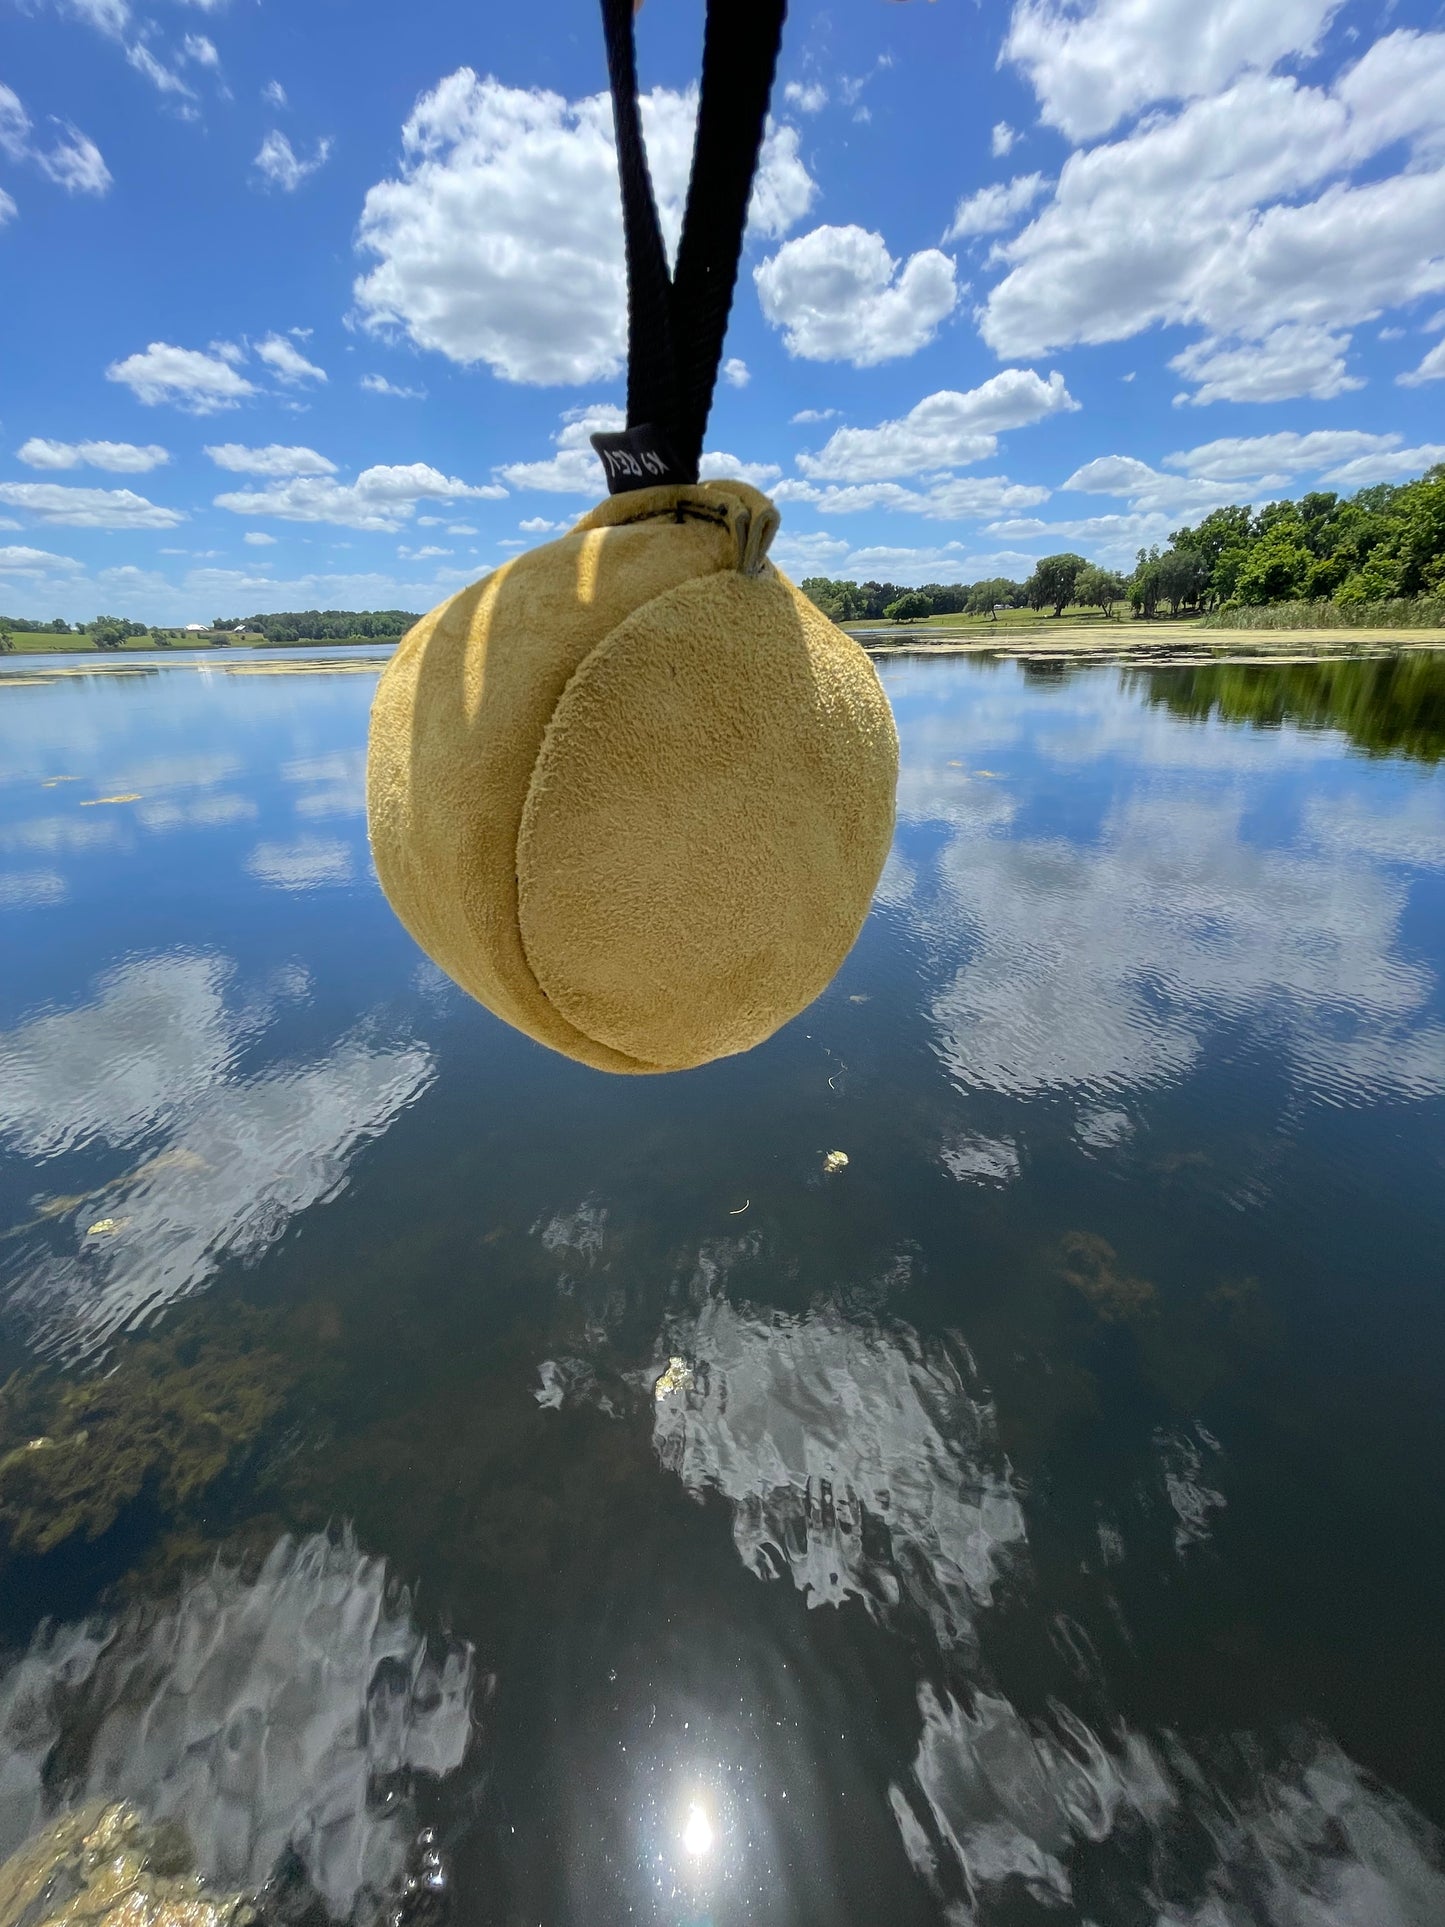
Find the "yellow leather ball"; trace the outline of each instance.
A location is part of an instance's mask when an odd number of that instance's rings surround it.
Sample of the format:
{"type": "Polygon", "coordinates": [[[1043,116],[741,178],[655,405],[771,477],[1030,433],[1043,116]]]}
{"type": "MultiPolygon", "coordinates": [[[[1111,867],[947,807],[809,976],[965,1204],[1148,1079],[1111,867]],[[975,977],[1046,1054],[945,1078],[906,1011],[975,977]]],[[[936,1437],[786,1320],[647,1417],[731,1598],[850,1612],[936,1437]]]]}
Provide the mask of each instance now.
{"type": "Polygon", "coordinates": [[[779,516],[767,497],[739,482],[647,489],[608,498],[563,538],[521,555],[421,619],[384,670],[372,711],[367,781],[369,828],[378,875],[394,910],[417,941],[464,990],[535,1039],[598,1069],[634,1073],[679,1070],[753,1047],[802,1010],[830,981],[859,933],[892,838],[898,743],[887,701],[868,657],[765,559],[779,516]]]}

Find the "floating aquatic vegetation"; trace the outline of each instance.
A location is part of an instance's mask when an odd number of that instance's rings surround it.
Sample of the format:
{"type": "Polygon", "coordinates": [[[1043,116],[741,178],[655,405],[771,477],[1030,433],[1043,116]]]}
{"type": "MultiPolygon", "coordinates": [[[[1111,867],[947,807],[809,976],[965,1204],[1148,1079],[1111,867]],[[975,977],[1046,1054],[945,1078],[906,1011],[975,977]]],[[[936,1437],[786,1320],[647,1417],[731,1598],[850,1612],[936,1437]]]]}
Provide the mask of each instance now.
{"type": "Polygon", "coordinates": [[[656,1379],[654,1387],[655,1398],[660,1401],[675,1393],[686,1391],[693,1385],[693,1374],[683,1357],[674,1356],[669,1358],[667,1367],[656,1379]]]}
{"type": "Polygon", "coordinates": [[[294,1372],[282,1358],[257,1342],[243,1312],[228,1313],[225,1338],[210,1337],[194,1322],[161,1339],[132,1344],[109,1373],[72,1381],[41,1372],[17,1374],[0,1390],[0,1520],[15,1551],[43,1555],[77,1533],[92,1541],[112,1525],[123,1509],[148,1489],[172,1511],[198,1497],[257,1442],[284,1402],[294,1372]]]}

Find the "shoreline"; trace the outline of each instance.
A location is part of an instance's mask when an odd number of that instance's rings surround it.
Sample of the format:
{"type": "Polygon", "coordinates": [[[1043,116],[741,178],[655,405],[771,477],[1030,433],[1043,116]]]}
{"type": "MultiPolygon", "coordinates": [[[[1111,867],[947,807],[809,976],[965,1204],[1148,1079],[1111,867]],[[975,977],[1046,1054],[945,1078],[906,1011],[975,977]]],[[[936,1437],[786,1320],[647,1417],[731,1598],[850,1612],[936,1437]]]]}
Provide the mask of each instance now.
{"type": "Polygon", "coordinates": [[[936,640],[902,637],[895,631],[847,629],[869,654],[882,657],[981,654],[999,659],[1061,664],[1088,661],[1127,661],[1164,666],[1195,663],[1281,663],[1392,656],[1407,652],[1445,652],[1445,629],[1420,630],[1312,629],[1270,631],[1192,627],[1134,636],[1129,625],[1100,624],[1056,635],[1021,628],[1021,634],[1004,629],[991,635],[943,634],[936,640]]]}
{"type": "MultiPolygon", "coordinates": [[[[1118,661],[1162,666],[1216,662],[1229,664],[1313,662],[1335,658],[1375,658],[1411,652],[1445,652],[1445,629],[1225,629],[1186,624],[1169,628],[1098,621],[1055,631],[1051,624],[1003,624],[982,632],[925,630],[913,635],[893,627],[839,625],[872,656],[920,658],[972,654],[1044,664],[1118,661]]],[[[53,646],[17,648],[0,659],[0,681],[28,662],[41,670],[52,656],[80,656],[99,667],[144,657],[193,667],[205,665],[262,668],[256,657],[348,650],[394,651],[399,638],[303,641],[219,648],[212,646],[161,648],[153,644],[102,652],[77,646],[78,637],[56,637],[53,646]]]]}

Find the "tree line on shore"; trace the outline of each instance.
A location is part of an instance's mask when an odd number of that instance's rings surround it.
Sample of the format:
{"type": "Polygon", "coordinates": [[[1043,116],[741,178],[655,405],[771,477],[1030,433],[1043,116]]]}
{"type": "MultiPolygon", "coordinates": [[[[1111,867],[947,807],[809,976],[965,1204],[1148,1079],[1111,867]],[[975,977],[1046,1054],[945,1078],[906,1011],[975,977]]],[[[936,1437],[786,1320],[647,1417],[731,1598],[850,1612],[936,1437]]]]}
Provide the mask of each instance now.
{"type": "Polygon", "coordinates": [[[994,616],[999,610],[1027,608],[1060,616],[1068,605],[1097,609],[1106,615],[1126,602],[1137,616],[1201,614],[1300,602],[1326,602],[1345,612],[1378,603],[1445,596],[1445,464],[1438,464],[1414,482],[1368,486],[1345,498],[1333,491],[1313,491],[1296,500],[1222,507],[1169,536],[1168,546],[1139,549],[1132,573],[1110,571],[1071,551],[1043,558],[1024,582],[998,576],[970,584],[928,584],[918,588],[873,581],[857,583],[816,576],[804,579],[800,587],[835,622],[883,619],[906,622],[934,615],[994,616]]]}
{"type": "Polygon", "coordinates": [[[199,633],[105,614],[73,626],[59,617],[50,621],[0,615],[0,650],[9,649],[12,635],[74,636],[78,646],[88,645],[102,651],[119,650],[132,639],[147,638],[161,648],[196,640],[214,640],[223,635],[269,643],[399,639],[418,621],[418,614],[398,610],[368,611],[315,610],[214,619],[209,630],[199,633]]]}
{"type": "Polygon", "coordinates": [[[310,610],[301,612],[260,613],[244,618],[221,618],[213,620],[212,629],[218,632],[245,632],[271,642],[350,640],[356,638],[383,640],[399,639],[420,619],[417,613],[395,610],[368,611],[310,610]]]}

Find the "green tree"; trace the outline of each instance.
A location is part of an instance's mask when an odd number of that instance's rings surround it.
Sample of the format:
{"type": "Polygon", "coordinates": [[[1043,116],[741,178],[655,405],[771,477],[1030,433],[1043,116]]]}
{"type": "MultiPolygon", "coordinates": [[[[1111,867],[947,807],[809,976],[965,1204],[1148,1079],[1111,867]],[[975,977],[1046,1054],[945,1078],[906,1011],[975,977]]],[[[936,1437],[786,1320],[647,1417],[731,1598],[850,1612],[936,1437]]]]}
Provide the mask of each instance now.
{"type": "Polygon", "coordinates": [[[911,591],[904,594],[888,605],[884,612],[885,617],[891,620],[905,622],[927,618],[933,613],[932,599],[923,591],[911,591]]]}
{"type": "Polygon", "coordinates": [[[1278,517],[1265,526],[1265,531],[1251,547],[1239,572],[1233,598],[1246,606],[1300,598],[1304,595],[1314,559],[1304,541],[1298,517],[1278,517]]]}
{"type": "Polygon", "coordinates": [[[1135,569],[1128,583],[1126,592],[1136,615],[1146,619],[1154,618],[1161,593],[1161,556],[1157,545],[1147,551],[1142,548],[1137,552],[1135,569]]]}
{"type": "Polygon", "coordinates": [[[998,606],[1011,607],[1024,607],[1027,601],[1023,585],[1009,578],[997,577],[980,580],[970,587],[965,598],[964,609],[967,614],[995,619],[995,611],[998,606]]]}
{"type": "Polygon", "coordinates": [[[119,650],[131,632],[131,626],[127,619],[113,616],[98,616],[87,625],[92,644],[97,650],[112,651],[119,650]]]}
{"type": "Polygon", "coordinates": [[[1125,586],[1122,576],[1094,565],[1089,565],[1080,571],[1074,586],[1074,599],[1083,606],[1099,608],[1107,618],[1116,604],[1124,598],[1125,586]]]}
{"type": "Polygon", "coordinates": [[[1176,616],[1187,606],[1197,606],[1209,586],[1212,573],[1207,559],[1202,553],[1188,548],[1171,548],[1160,557],[1158,564],[1158,594],[1170,602],[1176,616]]]}
{"type": "Polygon", "coordinates": [[[1077,579],[1087,564],[1084,557],[1071,552],[1065,552],[1040,559],[1030,579],[1033,592],[1030,605],[1039,608],[1052,604],[1055,617],[1061,616],[1065,607],[1072,600],[1077,579]]]}

